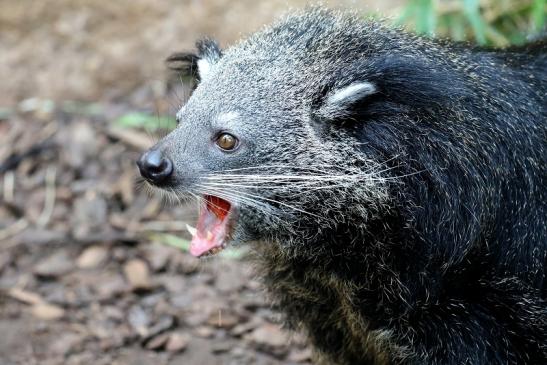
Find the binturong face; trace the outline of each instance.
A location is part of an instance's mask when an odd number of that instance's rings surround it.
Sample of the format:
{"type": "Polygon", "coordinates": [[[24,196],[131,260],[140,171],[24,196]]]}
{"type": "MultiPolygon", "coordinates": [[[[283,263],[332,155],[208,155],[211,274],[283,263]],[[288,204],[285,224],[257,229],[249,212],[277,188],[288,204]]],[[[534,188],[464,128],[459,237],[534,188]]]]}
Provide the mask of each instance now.
{"type": "MultiPolygon", "coordinates": [[[[178,127],[143,155],[138,163],[142,175],[150,183],[182,198],[199,199],[201,208],[196,226],[188,228],[193,236],[190,249],[191,255],[202,256],[218,252],[227,245],[252,241],[277,242],[288,251],[319,244],[325,234],[333,235],[344,230],[344,225],[351,221],[366,231],[366,222],[390,208],[389,183],[401,149],[391,133],[397,122],[405,122],[407,107],[385,91],[388,68],[400,68],[393,74],[408,77],[425,69],[393,57],[384,62],[389,49],[376,50],[365,44],[367,38],[354,36],[361,30],[361,20],[341,22],[338,18],[315,14],[309,17],[294,17],[261,32],[223,53],[213,41],[199,41],[197,54],[181,53],[171,56],[169,60],[179,70],[194,73],[199,82],[188,102],[177,113],[178,127]],[[367,119],[367,132],[363,128],[362,119],[367,119]],[[333,38],[345,46],[333,44],[333,38]]],[[[395,78],[392,83],[400,90],[402,82],[395,78]]],[[[420,101],[412,100],[402,93],[414,105],[420,101]]]]}
{"type": "MultiPolygon", "coordinates": [[[[308,91],[297,70],[299,60],[285,60],[282,65],[259,58],[243,57],[238,51],[222,55],[215,44],[209,41],[197,45],[201,52],[197,62],[200,82],[189,100],[177,113],[178,127],[142,156],[138,164],[142,174],[148,182],[175,194],[180,198],[198,198],[201,206],[196,227],[188,227],[193,237],[190,249],[191,255],[200,256],[218,252],[228,244],[260,240],[284,240],[287,245],[296,244],[293,237],[307,237],[311,239],[323,230],[343,221],[354,194],[370,198],[371,203],[384,195],[378,172],[382,167],[355,154],[352,142],[354,138],[348,135],[342,146],[338,143],[343,132],[328,131],[321,126],[320,116],[311,116],[314,95],[308,91]],[[295,85],[282,85],[292,81],[295,85]]],[[[374,85],[364,82],[356,82],[325,96],[328,100],[321,112],[333,113],[353,98],[375,93],[374,85]]],[[[178,54],[171,58],[191,62],[191,56],[178,54]]]]}

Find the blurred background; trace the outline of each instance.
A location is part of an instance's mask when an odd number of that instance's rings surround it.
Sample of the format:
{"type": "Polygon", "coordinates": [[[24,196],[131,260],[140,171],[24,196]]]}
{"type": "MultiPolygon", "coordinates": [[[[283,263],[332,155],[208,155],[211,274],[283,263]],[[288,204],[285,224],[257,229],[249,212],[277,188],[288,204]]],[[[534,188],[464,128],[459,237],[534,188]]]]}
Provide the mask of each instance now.
{"type": "MultiPolygon", "coordinates": [[[[173,115],[189,95],[188,85],[166,70],[164,59],[172,52],[192,49],[195,40],[206,35],[216,38],[224,48],[290,10],[305,7],[308,1],[148,0],[0,0],[0,334],[0,364],[309,364],[311,354],[300,334],[288,334],[281,326],[245,259],[245,248],[225,251],[218,257],[199,261],[186,254],[189,236],[184,230],[185,223],[195,221],[195,207],[179,207],[147,192],[137,181],[136,158],[174,125],[173,115]]],[[[365,0],[361,1],[324,1],[326,6],[353,9],[368,17],[379,17],[425,36],[448,37],[481,45],[503,47],[539,37],[545,30],[546,0],[365,0]]]]}

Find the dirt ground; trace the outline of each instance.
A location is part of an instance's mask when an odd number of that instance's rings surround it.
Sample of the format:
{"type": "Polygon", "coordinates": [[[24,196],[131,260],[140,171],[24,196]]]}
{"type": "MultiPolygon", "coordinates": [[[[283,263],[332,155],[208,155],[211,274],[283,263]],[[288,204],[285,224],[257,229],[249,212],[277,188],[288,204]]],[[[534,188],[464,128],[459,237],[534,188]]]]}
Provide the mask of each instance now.
{"type": "MultiPolygon", "coordinates": [[[[172,51],[191,49],[195,39],[207,34],[228,45],[293,7],[303,7],[306,1],[229,1],[119,0],[113,1],[69,0],[0,0],[0,334],[0,364],[310,364],[310,350],[301,334],[289,334],[279,326],[279,315],[271,311],[262,289],[242,250],[205,260],[197,260],[178,247],[182,238],[189,238],[183,227],[195,218],[194,208],[169,204],[137,184],[136,158],[158,137],[139,129],[122,129],[113,122],[121,116],[137,111],[154,115],[173,114],[188,93],[181,85],[168,89],[168,77],[163,61],[172,51]]],[[[396,14],[400,0],[325,2],[361,10],[396,14]]]]}

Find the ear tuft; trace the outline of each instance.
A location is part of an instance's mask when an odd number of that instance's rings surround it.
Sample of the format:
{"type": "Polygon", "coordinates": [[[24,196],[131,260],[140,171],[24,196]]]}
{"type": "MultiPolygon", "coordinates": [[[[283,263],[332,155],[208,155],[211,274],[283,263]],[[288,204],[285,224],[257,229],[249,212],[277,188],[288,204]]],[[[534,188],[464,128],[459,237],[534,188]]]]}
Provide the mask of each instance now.
{"type": "Polygon", "coordinates": [[[197,68],[197,63],[199,58],[196,54],[187,52],[179,52],[171,55],[166,59],[167,67],[172,70],[178,72],[183,76],[187,76],[198,77],[197,68]]]}
{"type": "Polygon", "coordinates": [[[335,89],[328,93],[317,113],[321,117],[328,119],[334,119],[350,115],[352,106],[368,96],[376,93],[377,89],[375,85],[369,82],[355,82],[347,86],[335,89]]]}
{"type": "Polygon", "coordinates": [[[196,42],[197,54],[188,52],[181,52],[173,54],[166,59],[166,62],[169,68],[182,74],[182,76],[191,76],[199,80],[204,79],[210,71],[212,65],[217,62],[222,57],[222,52],[217,42],[210,39],[205,39],[196,42]]]}

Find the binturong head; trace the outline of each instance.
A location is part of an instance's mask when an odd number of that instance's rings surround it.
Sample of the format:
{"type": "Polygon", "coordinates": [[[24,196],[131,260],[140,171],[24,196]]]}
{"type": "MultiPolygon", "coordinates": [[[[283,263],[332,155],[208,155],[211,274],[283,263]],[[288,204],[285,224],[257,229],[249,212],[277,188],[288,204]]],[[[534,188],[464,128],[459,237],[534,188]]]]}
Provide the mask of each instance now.
{"type": "Polygon", "coordinates": [[[389,128],[395,122],[406,122],[413,108],[421,108],[426,101],[429,107],[444,96],[451,98],[458,89],[458,82],[442,79],[429,84],[419,73],[428,69],[427,60],[399,55],[400,42],[389,29],[377,23],[365,23],[358,17],[340,15],[325,10],[318,9],[291,16],[223,52],[213,40],[198,41],[196,54],[176,53],[167,60],[182,72],[193,73],[198,83],[191,97],[177,114],[178,127],[144,154],[139,165],[142,176],[151,183],[174,193],[180,198],[198,198],[202,204],[196,228],[188,227],[193,235],[190,251],[195,257],[215,253],[227,245],[253,241],[278,242],[292,253],[311,245],[319,245],[324,235],[343,230],[346,224],[356,224],[365,231],[368,221],[390,209],[390,182],[399,154],[404,153],[389,128]],[[413,77],[420,92],[405,89],[405,82],[413,77]],[[441,90],[431,90],[440,84],[441,90]]]}

